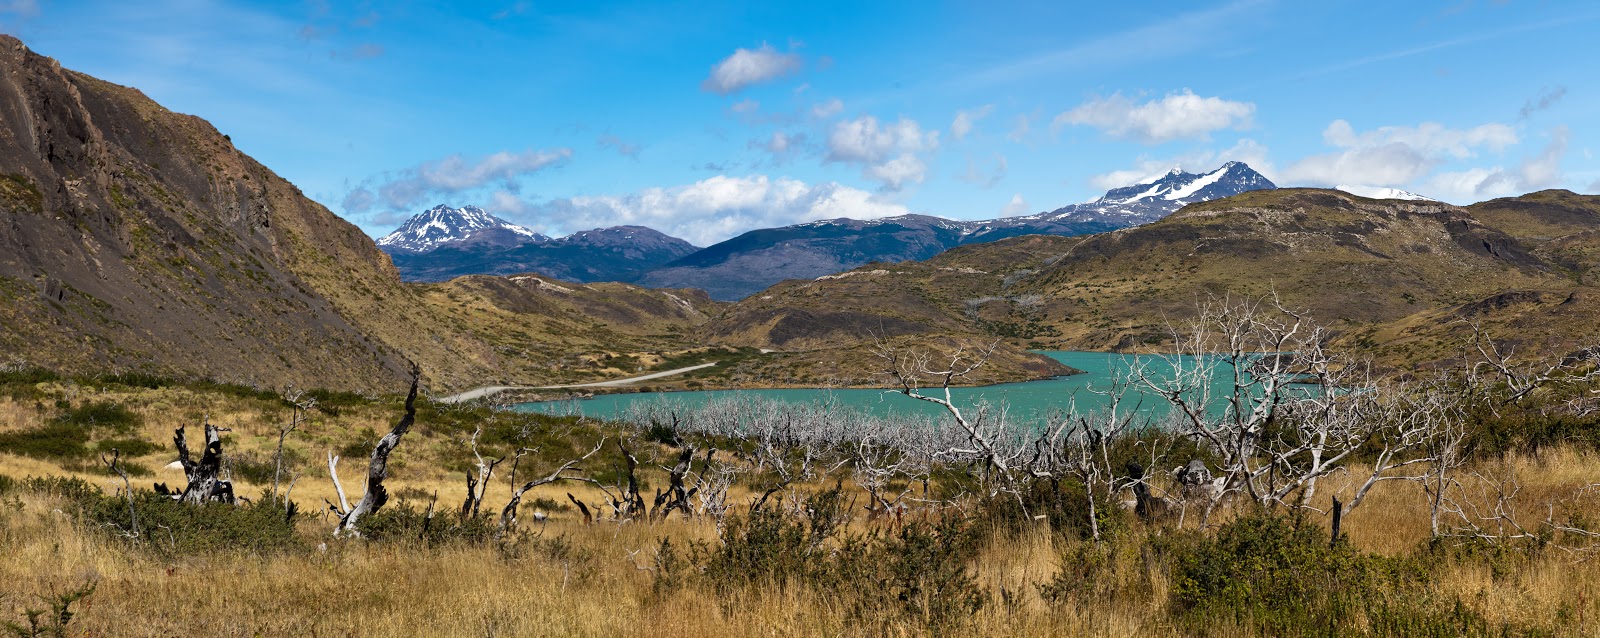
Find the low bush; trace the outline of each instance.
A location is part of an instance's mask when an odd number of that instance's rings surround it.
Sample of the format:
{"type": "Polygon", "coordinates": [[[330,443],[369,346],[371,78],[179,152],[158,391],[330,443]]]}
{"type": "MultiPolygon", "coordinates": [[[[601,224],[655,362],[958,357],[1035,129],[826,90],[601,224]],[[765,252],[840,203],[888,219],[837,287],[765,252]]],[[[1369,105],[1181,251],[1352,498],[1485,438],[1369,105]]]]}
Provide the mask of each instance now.
{"type": "Polygon", "coordinates": [[[429,547],[457,543],[474,545],[487,543],[495,538],[497,519],[493,517],[470,517],[463,520],[459,514],[459,509],[447,506],[437,507],[431,514],[424,508],[418,508],[406,501],[392,503],[357,521],[357,528],[364,537],[376,542],[414,542],[429,547]]]}
{"type": "Polygon", "coordinates": [[[797,517],[766,509],[730,518],[719,545],[691,544],[684,551],[664,541],[657,551],[657,591],[694,576],[720,591],[765,589],[803,585],[850,612],[855,621],[878,625],[912,624],[936,630],[969,617],[986,603],[988,597],[969,572],[983,535],[966,521],[953,517],[854,534],[840,534],[847,505],[838,487],[810,496],[797,517]]]}
{"type": "Polygon", "coordinates": [[[1166,554],[1171,566],[1170,610],[1179,624],[1198,636],[1242,626],[1265,636],[1328,636],[1332,627],[1348,633],[1362,627],[1370,635],[1447,636],[1516,634],[1516,628],[1492,623],[1462,606],[1459,600],[1440,600],[1428,586],[1428,570],[1416,559],[1387,557],[1361,552],[1342,542],[1329,544],[1325,530],[1298,516],[1262,512],[1239,517],[1209,536],[1186,532],[1154,541],[1156,552],[1166,554]]]}
{"type": "Polygon", "coordinates": [[[128,504],[124,495],[95,495],[78,501],[84,521],[100,528],[130,531],[144,541],[144,546],[164,555],[184,555],[218,552],[239,552],[255,554],[279,553],[304,548],[303,540],[295,533],[296,508],[268,499],[258,499],[234,505],[211,503],[200,505],[184,503],[146,490],[135,490],[134,498],[138,527],[133,528],[129,519],[128,504]]]}
{"type": "Polygon", "coordinates": [[[91,452],[87,445],[89,441],[89,430],[80,426],[56,422],[52,422],[39,427],[0,433],[0,451],[39,459],[56,460],[84,459],[89,457],[91,452]]]}
{"type": "Polygon", "coordinates": [[[127,433],[143,423],[142,417],[127,409],[123,404],[107,401],[90,401],[78,406],[66,409],[54,419],[54,423],[77,426],[89,430],[108,430],[127,433]]]}

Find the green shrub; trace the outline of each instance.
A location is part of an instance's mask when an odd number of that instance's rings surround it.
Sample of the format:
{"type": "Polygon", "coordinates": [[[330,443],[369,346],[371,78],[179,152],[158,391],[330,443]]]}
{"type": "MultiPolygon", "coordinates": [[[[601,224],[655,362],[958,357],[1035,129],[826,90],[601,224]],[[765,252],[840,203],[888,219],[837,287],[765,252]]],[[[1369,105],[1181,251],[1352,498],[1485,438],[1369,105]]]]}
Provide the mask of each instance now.
{"type": "Polygon", "coordinates": [[[76,407],[66,409],[54,419],[54,423],[77,426],[89,430],[105,429],[120,432],[129,432],[143,423],[142,418],[121,404],[108,401],[91,401],[76,407]]]}
{"type": "Polygon", "coordinates": [[[128,505],[124,495],[97,495],[81,502],[83,520],[97,527],[137,532],[137,537],[145,541],[145,547],[165,555],[185,555],[216,552],[241,552],[255,554],[279,553],[302,548],[303,544],[295,533],[296,508],[267,499],[259,499],[234,505],[211,503],[200,505],[184,503],[146,490],[135,490],[134,497],[138,526],[137,530],[130,530],[128,505]]]}
{"type": "Polygon", "coordinates": [[[17,480],[7,475],[0,474],[0,494],[7,494],[19,490],[19,484],[17,480]]]}
{"type": "Polygon", "coordinates": [[[110,438],[97,441],[93,445],[97,450],[106,451],[117,449],[124,458],[143,456],[163,450],[164,446],[137,438],[110,438]]]}
{"type": "Polygon", "coordinates": [[[13,384],[30,386],[42,383],[58,381],[62,378],[54,372],[43,368],[31,367],[29,368],[0,370],[0,385],[9,385],[13,384]]]}
{"type": "Polygon", "coordinates": [[[0,451],[45,460],[83,459],[90,457],[90,451],[88,447],[89,433],[87,429],[76,425],[53,422],[39,427],[0,433],[0,451]]]}
{"type": "Polygon", "coordinates": [[[474,545],[484,544],[495,538],[498,519],[493,516],[483,516],[461,520],[459,508],[439,503],[429,518],[426,508],[420,509],[405,501],[392,503],[357,521],[357,528],[364,537],[376,542],[416,542],[429,547],[456,543],[474,545]]]}
{"type": "Polygon", "coordinates": [[[21,482],[22,489],[41,495],[59,497],[71,503],[78,504],[89,502],[100,497],[101,491],[98,487],[80,478],[74,477],[48,476],[44,477],[28,477],[21,482]]]}
{"type": "Polygon", "coordinates": [[[960,519],[945,518],[935,522],[915,522],[893,529],[841,536],[841,525],[847,505],[838,487],[808,497],[799,517],[764,509],[728,519],[720,544],[713,547],[691,543],[686,554],[664,542],[657,550],[657,589],[670,586],[693,573],[719,591],[756,590],[802,585],[812,587],[821,597],[850,612],[855,621],[879,625],[911,624],[935,630],[958,622],[981,608],[988,599],[969,572],[982,540],[980,530],[960,519]]]}
{"type": "Polygon", "coordinates": [[[1156,542],[1158,553],[1167,553],[1172,560],[1170,609],[1181,626],[1201,635],[1231,627],[1247,627],[1260,634],[1277,636],[1370,635],[1442,636],[1520,634],[1509,625],[1494,625],[1454,600],[1440,600],[1428,586],[1428,571],[1419,560],[1387,557],[1359,552],[1343,542],[1330,544],[1324,529],[1299,517],[1264,512],[1244,516],[1226,524],[1212,538],[1190,533],[1172,535],[1156,542]]]}

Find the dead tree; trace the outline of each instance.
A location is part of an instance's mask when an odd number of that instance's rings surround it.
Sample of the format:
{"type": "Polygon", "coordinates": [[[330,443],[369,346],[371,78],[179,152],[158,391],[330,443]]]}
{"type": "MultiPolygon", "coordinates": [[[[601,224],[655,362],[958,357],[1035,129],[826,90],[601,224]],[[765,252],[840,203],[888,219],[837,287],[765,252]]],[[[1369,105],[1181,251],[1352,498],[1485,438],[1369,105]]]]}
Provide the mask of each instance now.
{"type": "Polygon", "coordinates": [[[220,477],[223,453],[220,434],[231,430],[214,426],[207,420],[204,426],[206,445],[201,459],[197,462],[192,459],[186,441],[186,426],[180,425],[174,432],[174,445],[179,457],[179,462],[185,472],[187,484],[181,493],[174,493],[163,483],[156,484],[155,489],[160,494],[169,496],[186,503],[196,504],[217,501],[233,504],[235,499],[231,482],[220,477]]]}
{"type": "MultiPolygon", "coordinates": [[[[603,437],[593,449],[579,458],[568,461],[553,472],[543,477],[525,483],[514,491],[501,513],[499,520],[499,528],[502,534],[514,530],[518,519],[518,508],[525,493],[536,487],[564,480],[575,480],[579,477],[565,476],[568,471],[583,471],[577,465],[591,457],[602,449],[604,442],[603,437]]],[[[568,493],[568,497],[579,506],[587,524],[592,518],[586,506],[579,502],[568,493]]]]}
{"type": "Polygon", "coordinates": [[[133,494],[129,477],[125,470],[120,466],[120,450],[112,447],[109,459],[103,451],[99,456],[108,469],[120,477],[124,483],[123,492],[126,499],[130,518],[130,526],[123,534],[129,538],[138,538],[139,530],[133,494]]]}
{"type": "Polygon", "coordinates": [[[461,519],[465,521],[478,516],[481,503],[491,483],[492,475],[497,465],[504,461],[504,457],[486,460],[479,451],[477,442],[482,430],[481,425],[474,432],[470,440],[470,446],[476,460],[477,475],[470,470],[466,471],[466,479],[467,487],[466,499],[462,506],[461,519]]]}
{"type": "Polygon", "coordinates": [[[271,496],[276,500],[279,494],[279,489],[283,468],[284,456],[283,452],[286,439],[292,433],[305,421],[306,414],[315,406],[316,402],[315,398],[306,396],[305,391],[295,391],[291,388],[286,394],[285,398],[292,406],[291,418],[289,422],[279,428],[279,434],[274,459],[275,468],[271,496]]]}
{"type": "Polygon", "coordinates": [[[1349,514],[1380,481],[1420,479],[1423,468],[1438,460],[1436,443],[1462,420],[1458,404],[1436,385],[1396,384],[1377,380],[1366,363],[1342,357],[1326,348],[1329,333],[1309,318],[1270,297],[1260,303],[1217,300],[1203,307],[1187,334],[1174,334],[1180,355],[1140,362],[1135,372],[1143,385],[1166,400],[1174,411],[1178,432],[1202,442],[1217,456],[1219,481],[1204,490],[1210,501],[1201,519],[1204,526],[1217,502],[1235,492],[1268,506],[1285,506],[1320,511],[1311,504],[1322,480],[1335,474],[1347,477],[1348,495],[1341,493],[1341,514],[1349,514]],[[1360,476],[1350,475],[1350,463],[1358,453],[1368,457],[1370,467],[1360,476]]]}
{"type": "Polygon", "coordinates": [[[1575,353],[1538,360],[1519,361],[1514,348],[1499,344],[1475,323],[1471,325],[1476,359],[1468,368],[1468,387],[1480,394],[1479,399],[1498,415],[1501,409],[1518,404],[1540,389],[1559,383],[1583,384],[1600,379],[1600,344],[1592,344],[1575,353]],[[1504,388],[1496,393],[1497,385],[1504,388]]]}
{"type": "Polygon", "coordinates": [[[1019,495],[1020,466],[1032,447],[1026,442],[1033,437],[1010,421],[1004,406],[997,408],[979,404],[970,414],[955,402],[952,392],[953,383],[971,374],[986,363],[998,345],[997,340],[973,355],[967,355],[965,346],[959,346],[949,355],[947,364],[933,365],[934,355],[923,351],[895,348],[881,341],[877,346],[877,355],[887,363],[886,373],[902,395],[941,406],[966,439],[933,453],[936,459],[972,462],[979,466],[982,480],[990,497],[1005,492],[1019,495]],[[933,394],[923,393],[923,382],[931,378],[933,394]]]}
{"type": "Polygon", "coordinates": [[[390,455],[414,423],[416,413],[415,404],[421,372],[413,367],[412,380],[404,406],[405,414],[389,433],[382,437],[375,446],[370,459],[367,481],[362,499],[352,507],[348,502],[337,474],[336,465],[338,457],[329,453],[329,472],[340,501],[337,506],[330,503],[330,507],[340,517],[334,531],[335,537],[343,535],[359,536],[356,526],[361,517],[377,512],[389,498],[383,483],[387,476],[387,465],[390,455]]]}
{"type": "Polygon", "coordinates": [[[678,461],[672,468],[668,468],[669,488],[663,493],[658,489],[649,515],[652,520],[664,520],[675,509],[682,511],[685,517],[692,516],[693,511],[688,500],[693,497],[699,488],[685,488],[685,478],[692,469],[693,458],[696,451],[693,445],[683,444],[680,450],[678,461]]]}

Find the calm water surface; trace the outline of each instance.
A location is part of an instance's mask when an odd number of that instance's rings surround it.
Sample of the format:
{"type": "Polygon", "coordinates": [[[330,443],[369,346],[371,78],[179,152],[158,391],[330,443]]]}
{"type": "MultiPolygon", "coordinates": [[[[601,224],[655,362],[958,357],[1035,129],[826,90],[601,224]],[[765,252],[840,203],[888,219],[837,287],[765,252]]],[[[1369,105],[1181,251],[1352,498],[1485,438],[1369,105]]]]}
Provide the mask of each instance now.
{"type": "MultiPolygon", "coordinates": [[[[1194,366],[1193,358],[1092,352],[1040,351],[1044,354],[1085,373],[1052,379],[952,390],[957,406],[972,406],[981,401],[1008,406],[1012,417],[1038,421],[1070,406],[1081,412],[1091,412],[1107,407],[1110,398],[1102,394],[1111,388],[1116,377],[1125,376],[1136,362],[1147,364],[1157,375],[1171,375],[1176,360],[1178,366],[1194,366]]],[[[601,395],[589,399],[517,404],[513,409],[557,414],[580,413],[589,417],[615,418],[626,413],[630,406],[651,402],[665,402],[684,409],[692,409],[716,398],[732,396],[756,397],[795,403],[833,401],[843,406],[879,416],[943,416],[943,408],[893,392],[869,389],[820,389],[779,389],[655,392],[601,395]]],[[[1145,413],[1157,416],[1166,412],[1168,405],[1158,396],[1131,392],[1124,395],[1122,409],[1138,405],[1145,413]]],[[[1219,366],[1218,378],[1213,378],[1213,396],[1221,396],[1231,380],[1227,366],[1219,366]]]]}

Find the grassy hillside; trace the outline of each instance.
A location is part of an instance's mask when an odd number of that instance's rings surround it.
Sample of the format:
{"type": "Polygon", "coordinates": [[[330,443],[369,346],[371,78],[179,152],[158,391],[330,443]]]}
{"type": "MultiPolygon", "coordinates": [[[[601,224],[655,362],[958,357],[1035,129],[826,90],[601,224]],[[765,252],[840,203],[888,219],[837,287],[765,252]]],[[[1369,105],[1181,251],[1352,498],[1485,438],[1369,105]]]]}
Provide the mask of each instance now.
{"type": "Polygon", "coordinates": [[[1548,191],[1464,208],[1435,203],[1367,199],[1332,190],[1284,189],[1255,192],[1191,206],[1150,225],[1085,237],[1026,237],[955,249],[924,262],[867,266],[838,276],[781,284],[732,306],[706,328],[716,338],[765,347],[801,346],[863,338],[868,332],[907,335],[950,333],[1003,338],[1014,345],[1050,349],[1158,350],[1198,307],[1214,297],[1260,297],[1273,294],[1332,327],[1347,343],[1400,365],[1459,355],[1442,344],[1457,343],[1475,320],[1499,337],[1547,352],[1561,352],[1589,335],[1596,291],[1587,284],[1600,248],[1594,216],[1600,198],[1548,191]]]}

